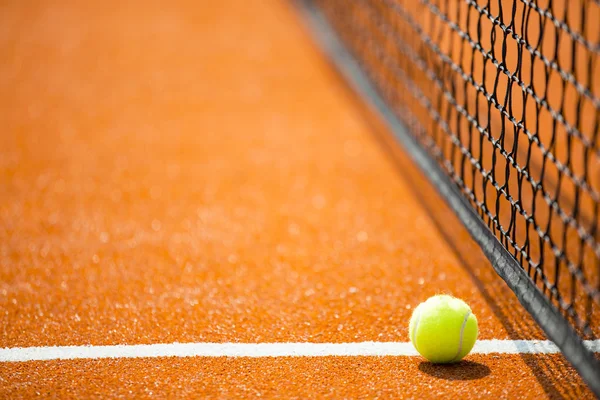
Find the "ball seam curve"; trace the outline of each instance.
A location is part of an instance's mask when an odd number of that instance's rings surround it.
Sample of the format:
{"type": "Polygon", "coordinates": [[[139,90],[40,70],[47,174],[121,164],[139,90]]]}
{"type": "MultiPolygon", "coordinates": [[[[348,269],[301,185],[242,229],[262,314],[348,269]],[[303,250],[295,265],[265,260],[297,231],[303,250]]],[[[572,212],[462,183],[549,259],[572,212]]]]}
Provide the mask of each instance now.
{"type": "Polygon", "coordinates": [[[460,355],[462,351],[464,336],[464,331],[469,318],[471,314],[471,311],[468,311],[466,314],[461,327],[460,336],[458,346],[458,350],[454,358],[450,360],[451,362],[456,361],[457,361],[457,359],[460,355]]]}
{"type": "Polygon", "coordinates": [[[411,337],[413,344],[413,345],[418,352],[419,352],[419,350],[417,344],[417,331],[420,319],[421,310],[416,310],[417,314],[415,318],[413,329],[411,333],[411,337]]]}

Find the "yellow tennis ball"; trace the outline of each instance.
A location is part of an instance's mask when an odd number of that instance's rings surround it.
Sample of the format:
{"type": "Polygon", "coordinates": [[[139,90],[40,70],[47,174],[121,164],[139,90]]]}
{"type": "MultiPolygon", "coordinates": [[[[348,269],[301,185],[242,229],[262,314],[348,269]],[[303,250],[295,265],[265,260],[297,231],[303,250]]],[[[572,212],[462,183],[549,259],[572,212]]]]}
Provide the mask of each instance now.
{"type": "Polygon", "coordinates": [[[410,320],[409,327],[410,340],[418,352],[428,360],[434,363],[450,363],[459,361],[469,353],[475,344],[478,333],[478,325],[477,320],[470,308],[463,300],[447,295],[437,295],[430,298],[416,307],[410,320]]]}

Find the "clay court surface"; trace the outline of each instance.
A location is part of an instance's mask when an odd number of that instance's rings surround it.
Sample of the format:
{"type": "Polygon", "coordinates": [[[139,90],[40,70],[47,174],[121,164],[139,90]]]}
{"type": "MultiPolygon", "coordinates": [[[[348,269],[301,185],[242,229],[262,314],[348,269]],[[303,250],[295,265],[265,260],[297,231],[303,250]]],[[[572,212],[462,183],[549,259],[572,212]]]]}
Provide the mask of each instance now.
{"type": "MultiPolygon", "coordinates": [[[[0,5],[0,325],[0,348],[195,343],[313,343],[408,342],[407,325],[413,308],[432,294],[449,293],[467,300],[479,320],[481,340],[546,340],[543,335],[441,199],[324,58],[294,6],[282,0],[225,1],[116,3],[64,1],[49,4],[8,1],[0,5]]],[[[494,354],[473,354],[457,365],[437,367],[416,356],[149,357],[0,362],[0,398],[254,398],[261,397],[302,398],[593,398],[581,379],[560,354],[494,354]]]]}

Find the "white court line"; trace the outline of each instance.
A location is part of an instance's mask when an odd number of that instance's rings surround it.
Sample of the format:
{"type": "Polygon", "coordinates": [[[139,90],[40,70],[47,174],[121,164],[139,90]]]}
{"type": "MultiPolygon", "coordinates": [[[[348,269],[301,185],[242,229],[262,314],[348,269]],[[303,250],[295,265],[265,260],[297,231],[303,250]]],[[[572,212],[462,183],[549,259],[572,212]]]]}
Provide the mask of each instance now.
{"type": "MultiPolygon", "coordinates": [[[[12,348],[0,348],[0,362],[12,362],[52,360],[119,358],[187,357],[310,357],[333,356],[414,356],[419,355],[410,343],[396,342],[359,342],[357,343],[186,343],[96,346],[67,346],[12,348]]],[[[527,340],[478,340],[471,353],[480,354],[551,354],[561,352],[551,341],[527,340]]],[[[585,345],[594,352],[600,353],[600,340],[585,341],[585,345]]]]}

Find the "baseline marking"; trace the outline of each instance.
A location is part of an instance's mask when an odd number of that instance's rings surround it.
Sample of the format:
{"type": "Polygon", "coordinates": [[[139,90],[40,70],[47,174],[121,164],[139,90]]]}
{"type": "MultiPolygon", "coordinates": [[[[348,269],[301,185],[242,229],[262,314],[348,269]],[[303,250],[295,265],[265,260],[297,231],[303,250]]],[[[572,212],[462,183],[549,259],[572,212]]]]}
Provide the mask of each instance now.
{"type": "MultiPolygon", "coordinates": [[[[414,356],[418,355],[412,344],[405,342],[358,342],[356,343],[184,343],[98,346],[56,346],[46,347],[0,348],[0,362],[14,362],[56,360],[122,358],[188,357],[312,357],[335,356],[414,356]]],[[[531,340],[478,340],[470,354],[553,354],[561,352],[551,341],[531,340]]],[[[600,340],[584,341],[585,346],[594,352],[600,353],[600,340]]]]}

